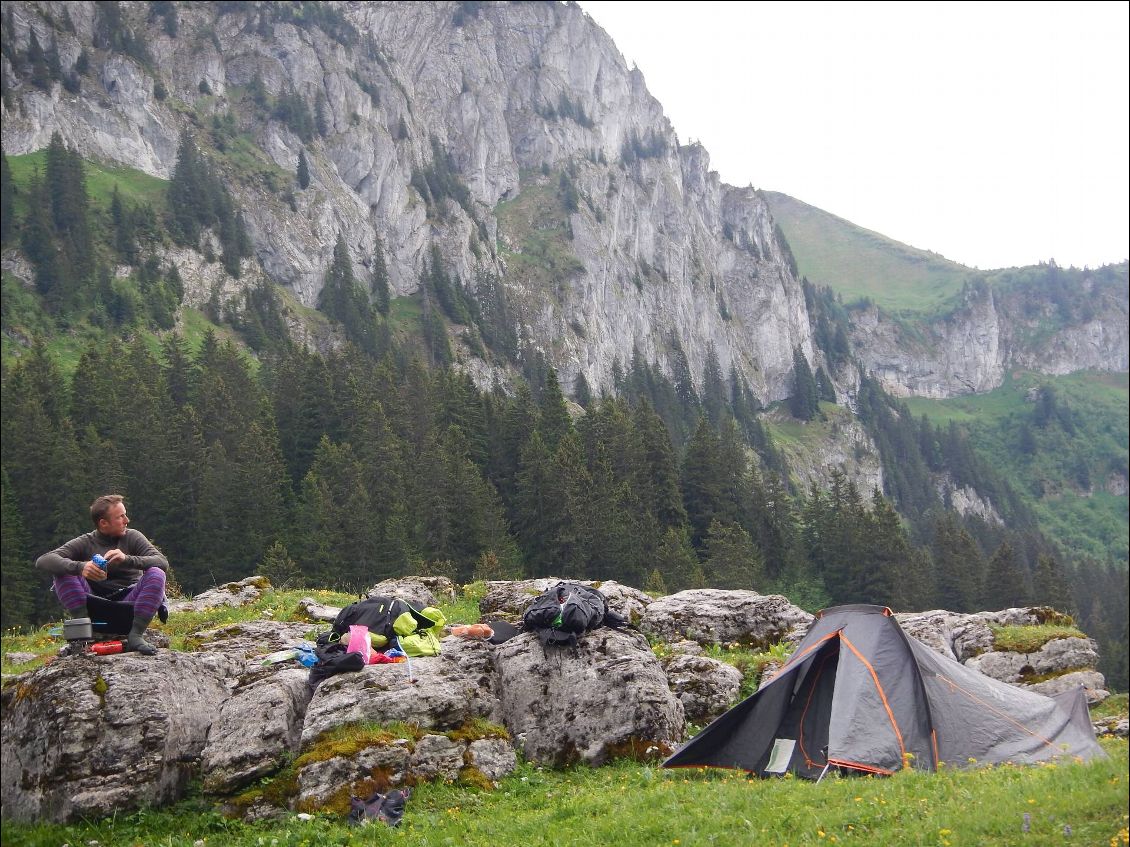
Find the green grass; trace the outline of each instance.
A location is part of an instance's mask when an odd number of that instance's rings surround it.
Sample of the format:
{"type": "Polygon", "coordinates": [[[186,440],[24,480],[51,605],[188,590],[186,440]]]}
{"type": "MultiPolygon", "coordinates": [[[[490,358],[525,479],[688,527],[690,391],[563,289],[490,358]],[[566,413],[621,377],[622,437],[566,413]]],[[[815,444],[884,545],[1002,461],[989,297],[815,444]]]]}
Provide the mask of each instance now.
{"type": "MultiPolygon", "coordinates": [[[[109,210],[114,186],[118,187],[120,198],[128,207],[147,203],[159,215],[165,210],[168,181],[148,175],[132,168],[107,165],[84,160],[87,193],[93,206],[100,210],[109,210]]],[[[21,189],[15,196],[15,212],[22,217],[26,211],[26,187],[37,169],[42,180],[46,171],[46,149],[27,154],[7,157],[14,184],[21,189]]]]}
{"type": "Polygon", "coordinates": [[[1048,625],[990,627],[994,635],[994,650],[1023,653],[1031,653],[1037,651],[1050,641],[1063,638],[1087,638],[1085,634],[1074,627],[1048,624],[1048,625]]]}
{"type": "Polygon", "coordinates": [[[1127,844],[1127,744],[1124,740],[1103,742],[1110,758],[1089,763],[928,773],[905,772],[890,778],[829,778],[818,784],[793,779],[749,780],[735,771],[663,770],[626,761],[597,769],[580,767],[555,771],[523,765],[492,792],[462,785],[424,784],[414,790],[401,828],[392,831],[377,824],[362,829],[348,828],[341,816],[318,815],[306,822],[291,816],[277,822],[250,825],[225,818],[200,798],[187,801],[165,811],[144,811],[74,826],[1,824],[4,845],[59,847],[60,843],[184,847],[200,843],[240,847],[321,847],[325,845],[397,844],[412,847],[547,845],[558,847],[607,847],[739,845],[948,845],[1127,844]]]}
{"type": "Polygon", "coordinates": [[[868,298],[884,309],[932,312],[944,307],[975,271],[932,252],[916,249],[864,228],[784,194],[763,192],[774,217],[785,234],[797,262],[799,272],[815,284],[829,286],[848,302],[868,298]]]}

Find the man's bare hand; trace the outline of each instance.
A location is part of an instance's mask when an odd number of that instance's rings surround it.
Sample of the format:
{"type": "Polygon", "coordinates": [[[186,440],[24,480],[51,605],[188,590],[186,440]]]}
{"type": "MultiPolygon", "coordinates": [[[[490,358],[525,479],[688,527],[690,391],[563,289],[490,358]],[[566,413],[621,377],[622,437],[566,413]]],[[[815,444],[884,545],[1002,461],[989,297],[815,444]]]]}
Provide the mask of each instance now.
{"type": "Polygon", "coordinates": [[[113,548],[103,555],[108,564],[112,564],[124,561],[127,557],[125,553],[119,549],[113,548]]]}
{"type": "Polygon", "coordinates": [[[85,562],[81,575],[89,580],[98,581],[105,580],[108,574],[100,567],[92,561],[85,562]]]}

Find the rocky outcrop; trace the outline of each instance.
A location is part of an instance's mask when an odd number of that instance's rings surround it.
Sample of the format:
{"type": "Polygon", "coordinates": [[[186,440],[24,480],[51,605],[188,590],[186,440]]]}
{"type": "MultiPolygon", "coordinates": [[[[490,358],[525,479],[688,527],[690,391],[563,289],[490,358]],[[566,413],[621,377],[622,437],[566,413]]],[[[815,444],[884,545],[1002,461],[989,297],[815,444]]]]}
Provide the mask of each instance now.
{"type": "Polygon", "coordinates": [[[166,603],[170,613],[189,612],[197,612],[222,607],[239,607],[258,600],[270,586],[269,580],[261,576],[253,576],[237,582],[230,582],[204,592],[189,600],[171,600],[166,603]]]}
{"type": "Polygon", "coordinates": [[[736,643],[758,647],[767,647],[782,641],[795,641],[803,637],[812,619],[811,615],[778,595],[761,595],[751,591],[708,589],[694,589],[660,598],[650,603],[640,623],[640,629],[645,633],[665,641],[677,641],[684,638],[701,643],[736,643]]]}
{"type": "Polygon", "coordinates": [[[364,786],[363,793],[414,784],[437,779],[452,781],[463,779],[481,786],[483,779],[494,782],[512,772],[518,763],[514,751],[506,738],[490,737],[468,740],[457,733],[445,734],[426,732],[411,738],[373,738],[370,743],[362,743],[348,755],[331,756],[327,758],[312,757],[308,762],[300,762],[297,774],[298,791],[295,808],[317,810],[342,797],[344,787],[364,786]]]}
{"type": "Polygon", "coordinates": [[[898,614],[896,618],[907,633],[937,652],[996,679],[1050,695],[1082,686],[1089,702],[1099,702],[1109,696],[1103,675],[1096,670],[1099,658],[1095,641],[1085,637],[1059,637],[1048,640],[1030,654],[997,649],[993,627],[1032,626],[1059,621],[1063,616],[1047,607],[1030,607],[966,614],[937,610],[927,612],[898,614]]]}
{"type": "Polygon", "coordinates": [[[162,651],[156,658],[128,654],[100,657],[92,654],[61,658],[18,683],[3,711],[2,773],[0,794],[5,818],[23,821],[69,821],[84,817],[96,818],[146,805],[160,805],[178,800],[194,774],[211,725],[229,693],[222,677],[194,655],[162,651]]]}
{"type": "Polygon", "coordinates": [[[367,597],[384,596],[400,598],[412,604],[418,609],[454,601],[456,594],[454,582],[445,577],[406,577],[381,581],[368,590],[367,597]]]}
{"type": "MultiPolygon", "coordinates": [[[[670,751],[685,735],[686,721],[706,722],[726,710],[739,696],[743,676],[736,668],[702,655],[702,644],[736,642],[761,648],[802,638],[812,617],[780,597],[745,591],[697,590],[654,600],[627,586],[599,584],[623,613],[637,614],[642,632],[671,644],[662,662],[639,631],[601,628],[586,634],[575,648],[543,648],[533,634],[523,633],[499,645],[451,637],[443,639],[441,655],[331,676],[312,690],[307,672],[292,662],[265,662],[264,655],[298,644],[309,634],[310,623],[254,620],[198,631],[187,638],[187,652],[64,657],[19,677],[3,689],[2,813],[17,820],[67,821],[175,801],[193,777],[251,821],[302,810],[347,810],[349,796],[433,779],[458,780],[483,787],[513,771],[518,753],[539,764],[600,763],[618,756],[658,757],[670,751]],[[285,790],[268,796],[251,784],[274,775],[285,790]]],[[[1092,699],[1105,697],[1093,642],[1083,637],[1055,638],[1026,655],[994,651],[993,626],[1029,625],[1057,619],[1051,609],[1029,608],[961,615],[940,611],[898,616],[905,629],[936,650],[1002,679],[1051,694],[1082,684],[1092,699]]],[[[516,615],[551,579],[491,584],[482,602],[493,614],[516,615]]]]}
{"type": "Polygon", "coordinates": [[[987,392],[1001,385],[1005,372],[1016,368],[1060,376],[1079,370],[1126,371],[1130,366],[1130,337],[1128,305],[1125,286],[1114,286],[1091,275],[1071,297],[1087,306],[1077,315],[1064,316],[1062,305],[1042,292],[1019,286],[973,285],[966,288],[960,304],[949,314],[925,321],[909,322],[903,318],[891,318],[873,306],[853,313],[853,345],[865,370],[871,372],[892,395],[944,398],[963,394],[987,392]]]}
{"type": "Polygon", "coordinates": [[[496,654],[497,688],[503,722],[527,760],[554,766],[582,762],[596,766],[618,755],[664,755],[685,737],[685,719],[682,705],[669,687],[665,673],[644,638],[634,633],[603,628],[588,633],[573,649],[542,648],[533,634],[522,634],[498,646],[496,654]]]}
{"type": "Polygon", "coordinates": [[[307,746],[335,727],[362,722],[400,722],[417,724],[422,727],[449,730],[479,717],[499,724],[498,702],[494,692],[493,646],[481,641],[469,641],[450,637],[443,640],[441,656],[397,664],[371,665],[358,672],[333,676],[320,684],[308,707],[302,731],[302,743],[307,746]]]}
{"type": "Polygon", "coordinates": [[[200,763],[204,790],[213,793],[229,793],[273,772],[298,751],[304,714],[310,695],[307,670],[288,667],[276,673],[266,673],[233,691],[212,723],[200,763]]]}
{"type": "Polygon", "coordinates": [[[736,701],[742,682],[742,673],[734,666],[703,656],[674,654],[661,660],[669,685],[682,703],[687,720],[698,723],[705,723],[721,715],[736,701]]]}

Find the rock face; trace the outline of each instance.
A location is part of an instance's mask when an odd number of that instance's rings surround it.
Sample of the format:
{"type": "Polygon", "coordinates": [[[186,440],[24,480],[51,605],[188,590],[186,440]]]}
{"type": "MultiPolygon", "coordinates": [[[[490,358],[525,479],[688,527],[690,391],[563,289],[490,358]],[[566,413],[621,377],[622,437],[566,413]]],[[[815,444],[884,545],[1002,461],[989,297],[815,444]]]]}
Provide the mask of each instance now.
{"type": "Polygon", "coordinates": [[[263,671],[261,678],[251,680],[231,693],[211,725],[201,760],[204,790],[214,793],[229,793],[277,770],[286,757],[298,753],[302,723],[311,692],[307,685],[308,671],[289,667],[274,673],[263,671]]]}
{"type": "Polygon", "coordinates": [[[959,306],[944,318],[908,328],[905,322],[888,318],[875,308],[853,313],[853,348],[860,352],[862,366],[880,380],[888,392],[898,396],[949,397],[962,394],[986,392],[1000,386],[1007,370],[1022,369],[1051,374],[1065,374],[1084,369],[1124,372],[1130,365],[1130,334],[1126,291],[1095,277],[1085,280],[1082,291],[1072,295],[1088,305],[1075,320],[1064,320],[1058,303],[1039,293],[1005,287],[973,286],[967,289],[959,306]],[[1046,326],[1058,327],[1049,336],[1046,326]]]}
{"type": "Polygon", "coordinates": [[[661,660],[670,686],[682,703],[687,720],[702,723],[712,720],[727,710],[737,700],[743,676],[734,666],[703,656],[683,655],[673,655],[661,660]]]}
{"type": "Polygon", "coordinates": [[[307,746],[334,727],[357,722],[395,722],[414,723],[426,728],[450,730],[474,718],[483,718],[499,724],[498,703],[493,691],[493,646],[481,641],[469,641],[450,637],[444,639],[440,656],[400,664],[371,665],[358,672],[333,676],[319,685],[308,707],[302,731],[302,743],[307,746]]]}
{"type": "Polygon", "coordinates": [[[1057,616],[1053,609],[1034,607],[965,614],[937,610],[921,613],[897,614],[896,618],[906,632],[937,652],[999,680],[1050,695],[1082,686],[1090,703],[1098,702],[1109,696],[1103,675],[1095,669],[1098,663],[1097,644],[1090,638],[1068,637],[1049,640],[1032,654],[997,650],[992,626],[1032,626],[1045,623],[1057,616]]]}
{"type": "MultiPolygon", "coordinates": [[[[349,246],[358,279],[366,279],[379,251],[395,295],[415,293],[434,243],[452,277],[471,292],[500,279],[508,294],[510,327],[522,342],[534,340],[568,386],[583,372],[595,392],[611,386],[614,362],[629,363],[634,348],[668,372],[683,355],[697,379],[713,346],[724,374],[734,367],[763,401],[787,395],[794,346],[816,361],[804,296],[765,202],[753,189],[723,185],[698,144],[682,145],[639,71],[628,68],[614,43],[577,4],[483,4],[470,13],[452,4],[332,3],[336,26],[297,26],[266,7],[200,3],[177,7],[178,34],[171,38],[144,6],[122,5],[121,23],[152,57],[147,62],[93,45],[102,12],[92,3],[69,4],[70,28],[52,3],[13,2],[8,37],[22,56],[34,31],[41,45],[55,44],[64,73],[71,73],[81,52],[91,64],[78,96],[57,85],[42,91],[5,57],[3,144],[8,156],[45,148],[54,132],[90,159],[128,166],[168,180],[174,170],[180,133],[213,116],[235,115],[239,131],[254,140],[266,180],[232,179],[255,252],[243,284],[254,284],[259,269],[308,307],[316,304],[339,232],[349,246]],[[321,132],[305,140],[251,101],[247,88],[256,79],[271,99],[292,91],[322,117],[321,132]],[[460,189],[441,197],[423,188],[427,171],[448,173],[460,189]],[[310,188],[294,192],[291,183],[300,151],[309,163],[310,188]],[[560,261],[547,275],[543,241],[533,230],[547,234],[560,261]]],[[[216,267],[172,256],[191,291],[219,290],[238,307],[238,296],[207,275],[216,267]]],[[[237,169],[218,151],[208,151],[228,177],[237,169]]],[[[467,370],[489,381],[490,373],[470,364],[467,370]]]]}
{"type": "Polygon", "coordinates": [[[784,640],[800,639],[806,631],[813,617],[780,595],[761,595],[751,591],[707,589],[694,589],[660,598],[649,605],[640,624],[641,631],[666,641],[677,641],[684,638],[701,643],[738,643],[755,646],[766,647],[784,640]]]}
{"type": "Polygon", "coordinates": [[[222,678],[194,655],[163,651],[153,658],[129,654],[101,657],[91,655],[61,658],[20,683],[3,711],[2,788],[3,815],[14,820],[71,821],[83,816],[95,818],[144,805],[169,803],[180,797],[195,769],[212,723],[229,693],[222,678]]]}
{"type": "Polygon", "coordinates": [[[682,704],[668,686],[666,675],[645,640],[635,633],[602,628],[589,633],[574,648],[542,648],[533,634],[522,634],[497,647],[498,694],[503,721],[527,760],[549,765],[563,765],[581,761],[597,766],[613,756],[628,753],[644,754],[649,748],[661,753],[671,749],[683,739],[685,722],[682,704]]]}

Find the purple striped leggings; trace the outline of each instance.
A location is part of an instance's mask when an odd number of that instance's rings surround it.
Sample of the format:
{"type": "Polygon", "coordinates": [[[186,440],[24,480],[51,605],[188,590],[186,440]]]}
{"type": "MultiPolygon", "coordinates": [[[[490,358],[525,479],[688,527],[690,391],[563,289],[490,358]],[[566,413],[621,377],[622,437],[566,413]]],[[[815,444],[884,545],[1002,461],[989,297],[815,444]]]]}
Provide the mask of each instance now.
{"type": "MultiPolygon", "coordinates": [[[[156,566],[143,571],[140,579],[120,601],[133,603],[135,618],[152,618],[163,602],[167,574],[156,566]]],[[[53,580],[54,591],[65,609],[74,609],[86,603],[87,596],[93,593],[90,589],[90,583],[81,575],[56,575],[53,580]]]]}

